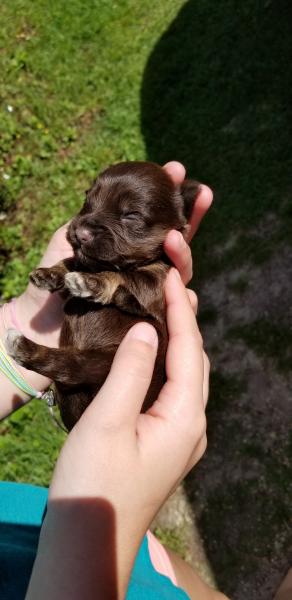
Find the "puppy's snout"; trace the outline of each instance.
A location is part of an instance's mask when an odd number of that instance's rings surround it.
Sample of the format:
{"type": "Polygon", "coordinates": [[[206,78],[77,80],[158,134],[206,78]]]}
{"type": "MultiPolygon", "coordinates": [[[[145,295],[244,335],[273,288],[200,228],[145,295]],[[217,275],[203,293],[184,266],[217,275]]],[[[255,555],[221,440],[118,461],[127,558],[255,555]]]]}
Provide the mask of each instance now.
{"type": "Polygon", "coordinates": [[[81,227],[76,230],[76,235],[78,240],[81,244],[84,243],[92,242],[93,238],[93,234],[89,229],[84,227],[81,227]]]}

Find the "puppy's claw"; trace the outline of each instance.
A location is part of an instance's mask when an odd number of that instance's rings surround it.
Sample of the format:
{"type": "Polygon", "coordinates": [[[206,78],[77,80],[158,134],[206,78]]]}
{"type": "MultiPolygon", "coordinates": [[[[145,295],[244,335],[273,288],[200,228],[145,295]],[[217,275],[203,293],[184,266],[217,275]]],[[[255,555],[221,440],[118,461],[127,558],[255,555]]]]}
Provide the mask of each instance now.
{"type": "Polygon", "coordinates": [[[70,272],[65,275],[65,286],[73,296],[84,298],[88,298],[88,297],[92,296],[92,292],[86,287],[86,284],[81,274],[77,272],[70,272]]]}
{"type": "Polygon", "coordinates": [[[36,287],[50,291],[55,291],[62,288],[64,283],[63,277],[57,272],[52,269],[46,268],[38,268],[31,272],[29,276],[30,280],[36,287]]]}

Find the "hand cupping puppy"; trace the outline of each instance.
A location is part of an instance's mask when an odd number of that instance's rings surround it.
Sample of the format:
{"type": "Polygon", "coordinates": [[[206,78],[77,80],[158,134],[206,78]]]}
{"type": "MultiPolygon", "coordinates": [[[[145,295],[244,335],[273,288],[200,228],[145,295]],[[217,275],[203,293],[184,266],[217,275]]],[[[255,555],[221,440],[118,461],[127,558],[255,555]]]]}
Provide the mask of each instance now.
{"type": "Polygon", "coordinates": [[[142,319],[154,325],[158,335],[158,349],[152,378],[142,409],[142,413],[153,404],[165,380],[165,358],[167,343],[167,330],[165,318],[164,282],[171,265],[163,248],[167,233],[176,230],[188,239],[194,202],[200,193],[200,184],[193,180],[186,179],[180,184],[175,184],[167,172],[155,163],[132,161],[113,165],[101,173],[87,192],[82,208],[69,224],[67,238],[73,249],[73,257],[59,262],[48,268],[41,267],[31,273],[30,279],[37,288],[60,293],[67,299],[64,308],[64,321],[60,333],[59,348],[50,348],[36,343],[16,330],[9,330],[7,337],[7,348],[10,355],[18,364],[53,380],[56,401],[59,406],[61,417],[67,429],[71,430],[104,382],[118,347],[131,326],[142,319]]]}
{"type": "MultiPolygon", "coordinates": [[[[28,600],[38,599],[40,588],[44,598],[66,599],[85,598],[124,598],[133,564],[140,543],[153,518],[167,497],[201,457],[206,447],[205,407],[208,395],[209,363],[204,351],[196,320],[197,299],[194,293],[185,289],[182,282],[187,283],[192,275],[191,251],[179,232],[172,230],[164,242],[165,251],[180,273],[171,268],[165,283],[165,292],[169,341],[166,357],[166,382],[153,405],[146,413],[141,414],[141,408],[151,380],[157,349],[157,333],[149,323],[138,323],[128,331],[116,353],[109,375],[101,389],[68,436],[57,462],[50,487],[48,508],[41,532],[39,547],[27,596],[28,600]]],[[[21,312],[22,301],[28,307],[29,322],[38,329],[36,334],[41,340],[42,314],[47,310],[46,330],[54,347],[61,322],[62,304],[57,296],[30,286],[17,306],[21,312]]],[[[54,235],[42,263],[46,267],[71,254],[65,238],[66,225],[54,235]]],[[[191,217],[189,237],[193,235],[212,200],[211,190],[202,185],[191,217]]],[[[184,168],[178,163],[170,163],[166,168],[176,183],[184,179],[184,168]]]]}
{"type": "Polygon", "coordinates": [[[50,499],[101,494],[107,498],[106,489],[108,484],[108,498],[116,503],[128,513],[131,501],[136,502],[135,495],[149,519],[171,491],[202,456],[206,446],[205,408],[208,395],[209,362],[205,354],[195,315],[177,270],[171,269],[165,284],[169,341],[166,358],[167,380],[154,404],[145,414],[141,414],[141,407],[151,380],[157,349],[157,335],[155,329],[147,323],[139,323],[131,328],[123,340],[115,356],[111,370],[104,385],[71,432],[60,454],[50,489],[50,499]],[[134,486],[132,495],[122,484],[131,477],[134,486]],[[110,465],[111,476],[109,485],[107,469],[110,465]],[[115,448],[112,463],[113,449],[113,441],[115,448]],[[176,460],[169,460],[172,455],[176,460]]]}
{"type": "Polygon", "coordinates": [[[144,415],[140,412],[152,375],[157,349],[157,333],[149,323],[140,323],[131,328],[123,340],[117,352],[110,372],[104,385],[68,436],[57,462],[50,487],[48,508],[41,535],[38,554],[28,594],[29,599],[35,598],[40,582],[40,573],[53,573],[54,584],[47,576],[45,597],[50,597],[50,590],[61,590],[58,598],[77,598],[76,579],[71,573],[78,569],[78,581],[84,597],[91,598],[88,586],[98,586],[100,581],[106,579],[97,560],[95,569],[87,565],[91,548],[107,551],[101,548],[105,519],[104,510],[97,509],[92,516],[88,508],[90,499],[111,508],[113,524],[114,550],[117,563],[117,591],[115,596],[100,595],[96,597],[124,597],[136,553],[143,536],[163,502],[201,457],[206,447],[206,431],[205,408],[208,392],[209,363],[204,351],[194,312],[177,270],[171,269],[165,284],[169,341],[166,359],[167,380],[153,406],[144,415]],[[62,560],[66,550],[66,561],[62,560]]]}

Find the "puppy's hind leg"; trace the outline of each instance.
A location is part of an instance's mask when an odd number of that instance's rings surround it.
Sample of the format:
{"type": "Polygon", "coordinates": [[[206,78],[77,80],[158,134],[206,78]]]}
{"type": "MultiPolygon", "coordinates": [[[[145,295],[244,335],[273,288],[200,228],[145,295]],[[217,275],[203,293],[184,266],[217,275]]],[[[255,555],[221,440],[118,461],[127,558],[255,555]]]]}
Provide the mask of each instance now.
{"type": "Polygon", "coordinates": [[[19,364],[30,370],[37,372],[57,382],[68,385],[93,384],[105,377],[110,369],[111,364],[117,347],[101,348],[97,348],[93,350],[80,350],[70,347],[54,348],[50,348],[37,344],[25,337],[15,330],[11,329],[7,332],[6,343],[6,347],[9,355],[19,364]]]}

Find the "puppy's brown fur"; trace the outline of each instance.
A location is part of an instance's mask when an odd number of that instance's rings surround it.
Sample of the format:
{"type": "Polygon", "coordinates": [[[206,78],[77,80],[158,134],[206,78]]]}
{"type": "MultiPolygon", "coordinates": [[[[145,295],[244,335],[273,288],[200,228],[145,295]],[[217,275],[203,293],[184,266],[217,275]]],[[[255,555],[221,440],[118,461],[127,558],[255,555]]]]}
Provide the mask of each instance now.
{"type": "Polygon", "coordinates": [[[164,283],[170,264],[163,250],[163,243],[169,230],[176,229],[185,233],[194,202],[199,189],[199,183],[188,181],[176,187],[166,172],[156,164],[144,162],[127,162],[112,166],[101,174],[87,193],[85,203],[81,211],[70,223],[67,238],[73,247],[74,257],[64,261],[48,269],[38,268],[30,276],[32,282],[38,287],[66,294],[65,315],[60,337],[60,348],[52,349],[36,344],[21,335],[13,337],[8,344],[10,352],[17,362],[52,379],[55,383],[56,395],[64,424],[70,431],[102,385],[110,369],[114,355],[122,339],[130,327],[139,320],[147,321],[156,327],[159,339],[159,348],[153,376],[143,408],[147,409],[156,398],[165,380],[165,356],[167,344],[164,298],[164,283]]]}

